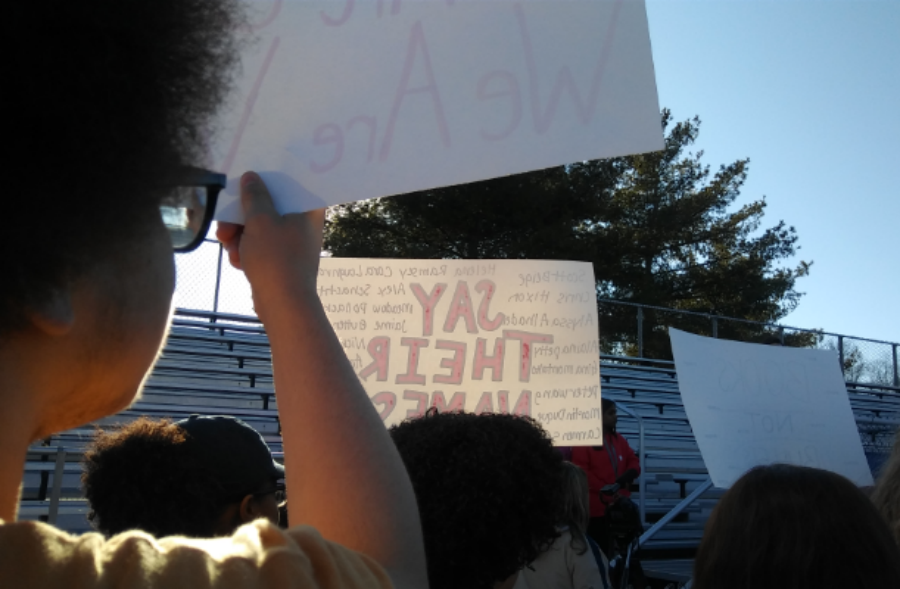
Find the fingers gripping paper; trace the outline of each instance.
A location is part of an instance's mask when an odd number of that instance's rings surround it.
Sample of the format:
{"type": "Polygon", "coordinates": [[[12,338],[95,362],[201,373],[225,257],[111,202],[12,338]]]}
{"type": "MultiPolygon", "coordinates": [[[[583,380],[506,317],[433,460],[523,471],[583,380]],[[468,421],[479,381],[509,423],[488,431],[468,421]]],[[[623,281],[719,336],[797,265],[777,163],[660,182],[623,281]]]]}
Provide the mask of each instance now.
{"type": "Polygon", "coordinates": [[[836,355],[831,351],[787,348],[735,342],[704,337],[669,329],[683,403],[705,463],[715,486],[729,488],[741,475],[754,466],[780,462],[826,469],[843,475],[859,485],[871,485],[872,481],[836,355]]]}
{"type": "Polygon", "coordinates": [[[644,0],[249,0],[256,41],[246,52],[233,106],[223,120],[210,164],[230,176],[229,186],[220,199],[217,219],[241,221],[235,178],[248,169],[260,172],[282,213],[299,212],[329,205],[474,181],[580,161],[663,149],[663,144],[644,0]]]}
{"type": "Polygon", "coordinates": [[[421,414],[430,408],[529,415],[542,423],[560,446],[591,445],[602,441],[597,313],[594,274],[590,263],[522,260],[404,260],[323,258],[318,279],[318,292],[334,329],[362,383],[387,426],[421,414]]]}

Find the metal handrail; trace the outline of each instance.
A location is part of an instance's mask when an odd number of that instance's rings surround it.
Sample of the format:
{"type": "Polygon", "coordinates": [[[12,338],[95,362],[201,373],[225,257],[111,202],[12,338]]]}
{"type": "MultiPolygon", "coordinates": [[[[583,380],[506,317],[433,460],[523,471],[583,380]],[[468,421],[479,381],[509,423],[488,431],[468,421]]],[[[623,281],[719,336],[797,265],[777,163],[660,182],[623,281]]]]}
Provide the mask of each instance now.
{"type": "Polygon", "coordinates": [[[706,491],[713,486],[712,478],[708,478],[707,480],[700,484],[697,488],[665,515],[649,529],[641,535],[638,541],[638,547],[642,546],[657,533],[667,524],[700,497],[706,491]]]}
{"type": "Polygon", "coordinates": [[[48,516],[48,523],[55,525],[58,517],[60,497],[61,495],[62,481],[66,458],[66,449],[61,446],[57,447],[54,474],[48,516]]]}
{"type": "Polygon", "coordinates": [[[701,317],[709,319],[720,319],[748,324],[781,329],[786,329],[814,334],[848,338],[869,343],[874,343],[890,345],[897,345],[898,342],[887,341],[842,334],[815,329],[803,328],[775,323],[751,320],[710,313],[699,312],[639,303],[611,299],[599,298],[597,303],[628,306],[644,309],[650,309],[674,313],[701,317]]]}

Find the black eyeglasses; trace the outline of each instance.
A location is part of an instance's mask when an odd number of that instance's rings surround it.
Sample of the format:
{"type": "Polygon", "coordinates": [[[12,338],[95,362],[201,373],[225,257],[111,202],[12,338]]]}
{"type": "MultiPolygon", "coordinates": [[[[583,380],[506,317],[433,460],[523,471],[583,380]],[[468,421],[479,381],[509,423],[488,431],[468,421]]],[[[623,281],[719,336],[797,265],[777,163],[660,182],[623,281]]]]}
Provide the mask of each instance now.
{"type": "Polygon", "coordinates": [[[276,500],[279,504],[286,500],[286,493],[285,491],[286,487],[284,482],[276,482],[273,488],[263,491],[251,494],[255,497],[262,496],[271,494],[275,494],[276,500]]]}
{"type": "Polygon", "coordinates": [[[219,193],[225,187],[226,181],[225,175],[198,168],[186,167],[181,170],[176,178],[176,187],[170,191],[160,204],[161,217],[169,232],[174,252],[190,252],[197,248],[206,236],[214,214],[219,193]]]}

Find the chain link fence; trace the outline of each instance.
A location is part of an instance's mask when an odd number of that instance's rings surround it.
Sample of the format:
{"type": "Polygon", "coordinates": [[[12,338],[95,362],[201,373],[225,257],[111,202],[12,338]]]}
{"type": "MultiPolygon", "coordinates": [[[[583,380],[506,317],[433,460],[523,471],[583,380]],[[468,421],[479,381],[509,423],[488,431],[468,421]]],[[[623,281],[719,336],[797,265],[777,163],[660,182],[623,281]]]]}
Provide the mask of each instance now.
{"type": "Polygon", "coordinates": [[[237,270],[229,263],[227,254],[217,241],[206,240],[198,249],[189,254],[176,256],[177,282],[174,303],[177,308],[207,311],[230,314],[255,315],[250,287],[242,271],[237,270]]]}

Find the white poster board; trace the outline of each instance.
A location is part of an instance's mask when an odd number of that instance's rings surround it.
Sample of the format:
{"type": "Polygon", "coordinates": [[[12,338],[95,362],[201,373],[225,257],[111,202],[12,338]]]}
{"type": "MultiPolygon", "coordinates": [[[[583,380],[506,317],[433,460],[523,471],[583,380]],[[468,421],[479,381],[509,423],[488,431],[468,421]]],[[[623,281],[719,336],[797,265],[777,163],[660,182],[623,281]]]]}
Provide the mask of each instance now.
{"type": "Polygon", "coordinates": [[[669,328],[683,404],[702,455],[715,486],[727,489],[751,467],[779,462],[825,469],[842,475],[861,486],[873,484],[872,476],[865,457],[836,354],[832,351],[789,348],[737,342],[699,336],[669,328]]]}
{"type": "Polygon", "coordinates": [[[229,186],[220,198],[217,219],[240,222],[242,215],[236,199],[236,180],[246,169],[260,172],[273,194],[280,212],[300,212],[323,206],[480,180],[580,161],[659,150],[664,147],[644,0],[249,0],[257,40],[244,56],[236,98],[222,125],[209,165],[229,175],[229,186]]]}
{"type": "Polygon", "coordinates": [[[519,260],[417,260],[322,258],[319,271],[318,292],[332,325],[362,383],[387,426],[421,414],[430,408],[529,415],[542,423],[559,446],[594,445],[602,441],[597,311],[593,265],[583,262],[519,260]]]}

